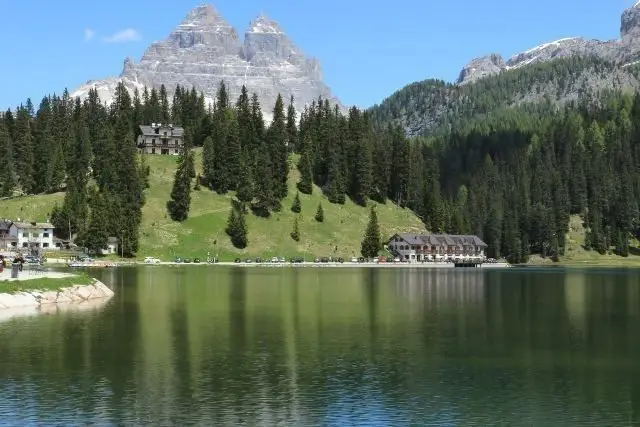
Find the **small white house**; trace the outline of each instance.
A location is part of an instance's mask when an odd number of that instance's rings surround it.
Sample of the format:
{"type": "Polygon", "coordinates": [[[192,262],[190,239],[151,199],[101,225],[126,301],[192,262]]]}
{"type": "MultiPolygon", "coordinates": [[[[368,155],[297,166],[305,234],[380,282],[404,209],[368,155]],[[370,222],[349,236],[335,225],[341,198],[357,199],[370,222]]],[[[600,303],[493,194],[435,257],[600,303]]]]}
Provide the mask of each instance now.
{"type": "Polygon", "coordinates": [[[107,243],[107,247],[100,251],[101,256],[102,255],[109,255],[118,254],[119,252],[119,243],[117,238],[115,237],[109,237],[107,243]]]}
{"type": "Polygon", "coordinates": [[[10,225],[8,236],[11,240],[10,242],[11,248],[17,251],[32,252],[59,250],[54,243],[53,231],[55,227],[50,223],[22,222],[15,222],[10,225]]]}

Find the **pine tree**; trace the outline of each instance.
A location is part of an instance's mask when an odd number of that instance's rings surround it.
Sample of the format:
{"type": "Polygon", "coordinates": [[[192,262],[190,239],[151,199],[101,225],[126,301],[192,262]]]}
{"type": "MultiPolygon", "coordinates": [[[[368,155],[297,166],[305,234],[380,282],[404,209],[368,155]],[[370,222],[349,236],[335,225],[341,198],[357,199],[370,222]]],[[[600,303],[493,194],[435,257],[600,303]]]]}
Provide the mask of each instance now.
{"type": "Polygon", "coordinates": [[[65,162],[64,155],[62,147],[59,146],[55,148],[53,160],[50,164],[47,181],[49,183],[48,192],[54,192],[59,191],[65,179],[65,162]]]}
{"type": "Polygon", "coordinates": [[[296,111],[294,105],[294,98],[292,94],[290,101],[287,111],[286,130],[287,128],[287,144],[289,151],[299,152],[298,141],[298,137],[297,120],[296,111]]]}
{"type": "Polygon", "coordinates": [[[18,175],[19,181],[23,191],[28,194],[34,190],[35,186],[35,182],[33,176],[33,150],[32,119],[27,108],[22,107],[18,109],[15,127],[16,140],[13,145],[14,163],[16,171],[18,175]]]}
{"type": "Polygon", "coordinates": [[[16,185],[15,180],[15,173],[13,163],[14,165],[11,145],[12,145],[9,133],[3,120],[0,118],[0,158],[3,163],[3,167],[0,171],[0,197],[8,197],[13,195],[13,191],[16,185]]]}
{"type": "Polygon", "coordinates": [[[293,229],[291,233],[290,234],[291,237],[294,241],[299,242],[300,240],[299,223],[297,215],[294,220],[293,229]]]}
{"type": "Polygon", "coordinates": [[[203,167],[204,179],[207,185],[212,189],[212,183],[215,178],[215,149],[214,145],[213,140],[211,136],[207,136],[204,141],[203,156],[203,167]]]}
{"type": "Polygon", "coordinates": [[[236,195],[239,201],[240,201],[244,204],[248,204],[252,202],[254,198],[254,184],[252,174],[252,169],[249,164],[248,155],[248,148],[244,148],[240,163],[239,174],[237,178],[237,188],[236,195]]]}
{"type": "Polygon", "coordinates": [[[248,243],[247,234],[247,226],[243,210],[239,207],[232,203],[232,208],[227,223],[226,232],[234,246],[239,249],[243,249],[247,247],[248,243]]]}
{"type": "Polygon", "coordinates": [[[305,147],[308,145],[306,143],[304,148],[299,160],[298,165],[298,169],[300,173],[300,179],[297,185],[299,191],[304,194],[312,194],[313,190],[313,167],[311,162],[311,158],[310,149],[305,147]]]}
{"type": "Polygon", "coordinates": [[[91,252],[98,253],[103,249],[107,247],[109,234],[108,231],[108,219],[106,213],[109,208],[107,202],[102,194],[95,192],[92,197],[90,219],[83,241],[84,246],[91,252]]]}
{"type": "Polygon", "coordinates": [[[299,197],[299,193],[296,193],[295,197],[292,203],[291,210],[292,212],[296,213],[300,213],[302,209],[301,204],[300,198],[299,197]]]}
{"type": "Polygon", "coordinates": [[[285,122],[284,107],[282,97],[278,95],[273,111],[273,119],[267,133],[267,145],[271,160],[272,165],[273,191],[275,197],[279,200],[285,198],[288,192],[288,188],[287,183],[289,167],[288,162],[287,137],[287,131],[285,122]]]}
{"type": "Polygon", "coordinates": [[[319,202],[318,207],[315,216],[315,220],[318,222],[324,222],[324,213],[321,202],[320,204],[319,202]]]}
{"type": "Polygon", "coordinates": [[[377,256],[381,247],[381,241],[379,225],[375,208],[372,206],[370,210],[369,221],[361,245],[361,253],[364,258],[373,258],[377,256]]]}
{"type": "Polygon", "coordinates": [[[174,182],[171,194],[171,200],[167,203],[167,207],[170,217],[175,221],[181,222],[186,220],[190,209],[191,197],[191,178],[189,173],[191,152],[184,151],[181,156],[182,157],[175,175],[174,182]]]}

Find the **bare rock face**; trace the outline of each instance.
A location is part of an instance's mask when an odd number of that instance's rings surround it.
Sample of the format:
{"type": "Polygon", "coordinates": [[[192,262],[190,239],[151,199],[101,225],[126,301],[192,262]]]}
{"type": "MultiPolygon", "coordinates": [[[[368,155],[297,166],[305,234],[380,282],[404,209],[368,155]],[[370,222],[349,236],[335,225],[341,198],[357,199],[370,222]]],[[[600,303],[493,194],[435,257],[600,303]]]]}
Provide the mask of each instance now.
{"type": "Polygon", "coordinates": [[[464,67],[459,76],[458,81],[460,83],[471,83],[488,76],[497,74],[506,68],[506,65],[502,57],[498,54],[492,54],[486,56],[474,59],[464,67]]]}
{"type": "Polygon", "coordinates": [[[499,61],[490,60],[496,55],[475,59],[464,67],[458,80],[459,85],[472,82],[488,76],[497,74],[503,71],[520,68],[532,64],[575,55],[594,56],[623,65],[637,60],[640,56],[640,0],[630,8],[624,11],[621,20],[621,38],[617,40],[607,41],[591,40],[579,37],[566,38],[543,44],[513,56],[501,66],[499,61]]]}
{"type": "Polygon", "coordinates": [[[90,88],[96,88],[102,101],[111,102],[117,84],[121,80],[131,92],[136,88],[153,87],[158,88],[164,84],[170,96],[177,85],[202,91],[207,102],[212,102],[221,81],[224,81],[232,98],[238,96],[242,85],[246,85],[250,93],[255,92],[259,97],[264,111],[269,112],[275,103],[277,95],[281,94],[286,101],[293,95],[296,109],[300,111],[314,100],[321,96],[339,104],[323,81],[320,65],[315,59],[309,58],[294,44],[277,23],[264,16],[259,16],[249,25],[242,42],[237,33],[211,5],[205,5],[194,8],[165,40],[153,43],[147,49],[138,64],[127,57],[120,77],[88,82],[73,92],[72,96],[86,97],[90,88]]]}

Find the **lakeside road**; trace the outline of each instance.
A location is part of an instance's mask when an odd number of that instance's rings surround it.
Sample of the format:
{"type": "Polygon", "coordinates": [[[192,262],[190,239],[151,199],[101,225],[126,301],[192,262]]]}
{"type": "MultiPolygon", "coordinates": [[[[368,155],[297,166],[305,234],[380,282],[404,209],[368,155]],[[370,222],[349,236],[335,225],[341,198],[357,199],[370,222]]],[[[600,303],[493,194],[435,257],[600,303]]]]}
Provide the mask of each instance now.
{"type": "MultiPolygon", "coordinates": [[[[161,262],[153,264],[149,264],[142,261],[125,261],[117,263],[111,267],[140,266],[146,266],[150,267],[159,266],[192,267],[217,266],[236,267],[241,267],[284,268],[288,267],[295,268],[384,268],[417,269],[430,269],[455,268],[455,264],[451,263],[361,263],[348,262],[340,263],[335,262],[321,263],[312,262],[294,263],[286,262],[280,263],[262,262],[264,263],[246,262],[220,262],[211,264],[206,262],[196,263],[187,263],[161,262]]],[[[466,267],[467,269],[476,268],[491,269],[512,267],[507,263],[487,263],[481,264],[476,267],[466,267]]],[[[92,268],[106,268],[105,265],[98,263],[89,263],[83,267],[92,268]]]]}
{"type": "Polygon", "coordinates": [[[25,265],[23,271],[19,273],[18,279],[11,278],[11,266],[5,267],[2,273],[0,273],[0,281],[22,281],[42,279],[46,278],[49,279],[61,279],[68,278],[74,276],[72,273],[69,273],[57,271],[46,271],[48,270],[38,271],[33,269],[29,266],[25,265]]]}

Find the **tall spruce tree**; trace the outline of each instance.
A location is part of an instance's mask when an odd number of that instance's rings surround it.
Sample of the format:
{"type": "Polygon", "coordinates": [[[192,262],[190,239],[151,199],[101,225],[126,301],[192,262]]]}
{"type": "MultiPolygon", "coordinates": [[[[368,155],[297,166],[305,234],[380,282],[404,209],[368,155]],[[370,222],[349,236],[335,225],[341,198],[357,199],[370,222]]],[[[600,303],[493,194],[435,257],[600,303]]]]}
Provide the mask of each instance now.
{"type": "Polygon", "coordinates": [[[292,203],[291,210],[291,211],[295,213],[299,213],[302,211],[302,207],[301,202],[299,197],[299,193],[296,193],[296,194],[292,203]]]}
{"type": "MultiPolygon", "coordinates": [[[[311,159],[311,145],[310,141],[306,140],[302,149],[302,152],[297,166],[300,173],[300,179],[297,185],[299,191],[304,194],[312,194],[313,190],[313,167],[311,159]]],[[[304,139],[308,138],[306,135],[304,139]]]]}
{"type": "Polygon", "coordinates": [[[287,132],[287,144],[289,151],[299,153],[298,138],[297,120],[297,116],[294,104],[294,98],[292,94],[288,107],[287,112],[286,126],[287,132]]]}
{"type": "Polygon", "coordinates": [[[319,203],[317,209],[315,216],[315,220],[318,222],[324,222],[324,211],[321,203],[319,203]]]}
{"type": "Polygon", "coordinates": [[[104,196],[100,192],[95,192],[91,198],[90,220],[83,241],[83,245],[90,251],[94,253],[99,253],[107,247],[109,234],[108,229],[108,218],[105,214],[109,209],[108,203],[104,196]]]}
{"type": "Polygon", "coordinates": [[[238,206],[232,202],[232,206],[227,223],[226,232],[235,248],[243,249],[247,247],[248,243],[248,234],[244,211],[238,206]]]}
{"type": "Polygon", "coordinates": [[[286,197],[288,192],[288,188],[287,183],[289,167],[288,162],[287,137],[287,132],[285,120],[284,107],[282,97],[278,95],[273,111],[273,119],[268,129],[266,141],[272,164],[273,190],[275,197],[280,200],[286,197]]]}
{"type": "Polygon", "coordinates": [[[170,217],[175,221],[181,222],[186,220],[189,214],[191,199],[191,183],[190,168],[192,167],[191,150],[183,150],[174,179],[173,187],[171,193],[171,200],[167,202],[167,207],[170,217]]]}
{"type": "Polygon", "coordinates": [[[10,136],[4,121],[0,118],[0,160],[3,164],[3,168],[0,171],[0,197],[7,197],[13,195],[13,191],[16,185],[15,180],[15,173],[13,165],[14,164],[11,145],[12,143],[10,136]]]}
{"type": "Polygon", "coordinates": [[[300,241],[300,237],[299,224],[298,216],[297,215],[294,219],[293,228],[291,233],[290,234],[291,238],[295,241],[298,242],[300,241]]]}
{"type": "Polygon", "coordinates": [[[373,205],[370,209],[369,220],[361,245],[361,253],[364,258],[373,258],[377,256],[381,248],[381,241],[379,225],[375,208],[373,205]]]}

